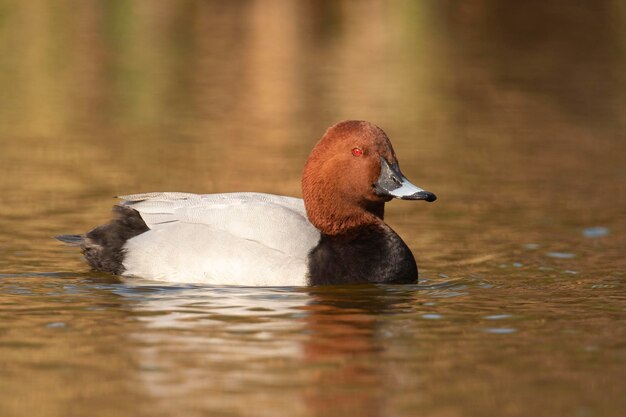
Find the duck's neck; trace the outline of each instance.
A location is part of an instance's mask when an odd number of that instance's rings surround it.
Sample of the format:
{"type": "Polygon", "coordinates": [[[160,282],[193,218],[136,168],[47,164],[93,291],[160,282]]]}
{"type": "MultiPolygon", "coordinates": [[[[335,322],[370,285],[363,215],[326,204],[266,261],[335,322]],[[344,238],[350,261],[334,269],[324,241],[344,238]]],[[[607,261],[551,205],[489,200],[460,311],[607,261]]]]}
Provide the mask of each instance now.
{"type": "Polygon", "coordinates": [[[364,225],[333,235],[322,233],[319,243],[308,255],[309,279],[311,285],[365,283],[416,283],[418,276],[417,267],[412,253],[399,236],[381,220],[376,224],[364,225]]]}
{"type": "Polygon", "coordinates": [[[364,226],[377,226],[384,225],[384,202],[363,202],[359,204],[343,205],[336,201],[317,201],[313,204],[306,204],[307,215],[312,224],[324,234],[330,236],[338,236],[343,235],[354,229],[364,226]]]}

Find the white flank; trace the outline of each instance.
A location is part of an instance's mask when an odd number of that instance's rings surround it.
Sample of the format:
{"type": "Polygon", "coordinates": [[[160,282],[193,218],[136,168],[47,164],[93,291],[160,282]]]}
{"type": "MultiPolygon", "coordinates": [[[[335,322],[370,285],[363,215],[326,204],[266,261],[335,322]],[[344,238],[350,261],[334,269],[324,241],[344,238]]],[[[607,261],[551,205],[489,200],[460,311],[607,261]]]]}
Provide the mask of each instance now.
{"type": "Polygon", "coordinates": [[[319,241],[320,233],[308,222],[302,199],[256,193],[239,193],[200,195],[181,193],[149,193],[122,197],[125,204],[139,212],[150,230],[129,240],[125,246],[127,253],[124,261],[125,275],[174,282],[190,282],[229,285],[261,286],[306,285],[307,254],[319,241]]]}

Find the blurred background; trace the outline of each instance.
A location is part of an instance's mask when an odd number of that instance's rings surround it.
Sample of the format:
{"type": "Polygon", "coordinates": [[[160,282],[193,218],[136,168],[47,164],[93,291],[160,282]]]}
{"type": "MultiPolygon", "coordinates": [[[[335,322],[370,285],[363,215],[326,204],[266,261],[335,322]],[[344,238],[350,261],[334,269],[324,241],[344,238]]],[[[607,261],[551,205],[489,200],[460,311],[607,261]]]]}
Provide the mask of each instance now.
{"type": "Polygon", "coordinates": [[[625,257],[626,237],[626,2],[615,0],[509,2],[496,0],[252,0],[248,1],[0,0],[0,317],[0,415],[59,415],[184,415],[389,415],[522,415],[619,416],[626,407],[625,257]],[[388,205],[387,220],[414,251],[423,279],[414,289],[364,288],[347,297],[342,291],[226,292],[190,303],[190,292],[155,287],[135,289],[87,270],[78,253],[50,239],[56,234],[84,232],[108,219],[114,195],[154,191],[220,192],[257,191],[300,196],[300,173],[309,152],[328,126],[345,119],[364,119],[381,126],[391,138],[405,174],[417,185],[438,195],[436,204],[394,202],[388,205]],[[243,315],[244,329],[233,335],[228,308],[261,302],[243,315]],[[262,321],[268,327],[257,335],[280,344],[246,346],[262,321]],[[519,321],[496,327],[484,334],[484,317],[519,321]]]}

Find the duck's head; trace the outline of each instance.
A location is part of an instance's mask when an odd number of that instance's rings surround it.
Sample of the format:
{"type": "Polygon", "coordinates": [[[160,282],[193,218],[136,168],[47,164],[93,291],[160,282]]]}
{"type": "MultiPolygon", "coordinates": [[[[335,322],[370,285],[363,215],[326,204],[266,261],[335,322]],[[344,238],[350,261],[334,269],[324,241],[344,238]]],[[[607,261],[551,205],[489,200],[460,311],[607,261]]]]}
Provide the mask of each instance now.
{"type": "Polygon", "coordinates": [[[308,217],[313,224],[324,233],[331,235],[339,234],[354,227],[381,222],[384,214],[384,203],[392,199],[436,201],[435,195],[414,185],[402,174],[392,145],[384,131],[375,125],[365,121],[343,121],[329,128],[313,149],[306,163],[302,178],[302,190],[308,217]]]}

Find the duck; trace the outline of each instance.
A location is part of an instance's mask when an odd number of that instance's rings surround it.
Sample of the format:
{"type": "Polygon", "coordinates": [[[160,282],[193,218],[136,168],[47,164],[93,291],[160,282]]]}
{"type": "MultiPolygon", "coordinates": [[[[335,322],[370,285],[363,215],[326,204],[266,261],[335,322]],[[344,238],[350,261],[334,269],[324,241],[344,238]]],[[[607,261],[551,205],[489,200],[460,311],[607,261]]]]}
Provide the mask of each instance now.
{"type": "Polygon", "coordinates": [[[434,202],[436,195],[413,184],[403,175],[390,140],[381,128],[367,121],[349,120],[330,126],[313,148],[305,164],[301,180],[302,198],[253,192],[239,192],[215,194],[197,194],[178,192],[155,192],[120,196],[121,202],[113,207],[113,220],[84,234],[56,236],[62,242],[80,248],[88,264],[95,270],[121,276],[168,282],[247,286],[308,286],[368,283],[415,284],[418,280],[418,270],[414,256],[404,241],[384,220],[385,203],[393,199],[434,202]]]}

